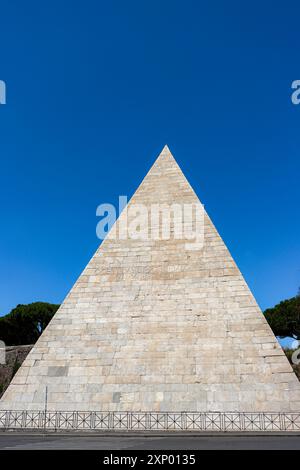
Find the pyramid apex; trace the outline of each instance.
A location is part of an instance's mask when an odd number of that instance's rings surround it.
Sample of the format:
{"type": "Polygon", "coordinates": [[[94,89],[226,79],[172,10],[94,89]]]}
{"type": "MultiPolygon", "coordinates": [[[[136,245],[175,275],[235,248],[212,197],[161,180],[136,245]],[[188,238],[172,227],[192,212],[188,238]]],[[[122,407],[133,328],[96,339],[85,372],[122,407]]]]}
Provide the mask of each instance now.
{"type": "Polygon", "coordinates": [[[170,150],[167,144],[165,144],[161,152],[161,154],[170,154],[172,155],[170,150]]]}
{"type": "Polygon", "coordinates": [[[157,158],[157,161],[159,161],[163,159],[169,158],[174,159],[174,158],[168,146],[169,145],[164,145],[164,146],[157,158]]]}

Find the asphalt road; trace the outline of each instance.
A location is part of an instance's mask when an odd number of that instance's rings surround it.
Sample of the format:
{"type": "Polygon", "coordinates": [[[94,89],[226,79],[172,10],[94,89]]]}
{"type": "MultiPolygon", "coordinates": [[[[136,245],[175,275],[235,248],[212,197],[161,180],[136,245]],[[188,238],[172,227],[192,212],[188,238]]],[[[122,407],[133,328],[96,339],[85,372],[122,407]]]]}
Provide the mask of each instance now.
{"type": "Polygon", "coordinates": [[[13,432],[0,434],[0,450],[11,449],[18,450],[67,449],[106,450],[171,450],[175,449],[188,450],[218,450],[241,450],[245,449],[258,450],[300,450],[300,435],[220,435],[208,435],[188,436],[184,435],[176,436],[172,435],[168,436],[149,436],[103,435],[49,434],[45,435],[39,434],[31,434],[17,433],[13,432]]]}

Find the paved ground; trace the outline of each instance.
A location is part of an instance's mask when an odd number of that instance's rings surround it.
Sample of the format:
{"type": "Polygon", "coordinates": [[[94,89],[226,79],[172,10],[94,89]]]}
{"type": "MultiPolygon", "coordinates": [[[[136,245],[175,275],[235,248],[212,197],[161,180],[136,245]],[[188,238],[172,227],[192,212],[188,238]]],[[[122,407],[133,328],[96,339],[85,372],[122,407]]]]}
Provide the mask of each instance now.
{"type": "Polygon", "coordinates": [[[300,435],[244,435],[240,436],[234,435],[225,435],[171,436],[145,436],[95,435],[72,435],[54,434],[50,435],[15,433],[4,433],[0,435],[0,449],[66,449],[127,450],[154,449],[163,450],[181,449],[185,450],[208,449],[206,450],[223,449],[233,450],[238,449],[263,449],[283,450],[300,449],[300,435]]]}

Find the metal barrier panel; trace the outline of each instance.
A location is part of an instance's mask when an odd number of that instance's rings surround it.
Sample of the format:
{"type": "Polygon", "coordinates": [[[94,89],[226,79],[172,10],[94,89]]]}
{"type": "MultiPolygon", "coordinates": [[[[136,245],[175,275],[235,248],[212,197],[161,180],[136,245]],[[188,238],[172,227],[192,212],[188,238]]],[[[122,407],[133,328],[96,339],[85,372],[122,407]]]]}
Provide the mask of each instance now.
{"type": "Polygon", "coordinates": [[[70,411],[8,411],[0,411],[0,429],[16,429],[73,430],[97,430],[104,431],[108,430],[125,431],[191,431],[236,432],[243,431],[247,432],[264,431],[300,431],[300,412],[281,413],[269,412],[250,413],[234,412],[136,412],[108,412],[94,411],[90,412],[70,411]]]}

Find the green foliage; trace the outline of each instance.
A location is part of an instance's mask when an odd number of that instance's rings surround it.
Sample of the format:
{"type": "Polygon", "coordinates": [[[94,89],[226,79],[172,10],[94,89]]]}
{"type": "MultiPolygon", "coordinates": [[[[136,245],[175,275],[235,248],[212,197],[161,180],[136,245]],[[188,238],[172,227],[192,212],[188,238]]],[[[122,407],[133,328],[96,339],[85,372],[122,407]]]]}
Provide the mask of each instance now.
{"type": "Polygon", "coordinates": [[[20,304],[4,317],[0,317],[0,340],[4,341],[6,345],[17,345],[34,344],[46,327],[59,307],[59,305],[42,302],[37,302],[25,305],[20,304]]]}
{"type": "Polygon", "coordinates": [[[16,359],[14,363],[12,374],[12,378],[14,376],[20,367],[21,365],[21,363],[16,359]]]}
{"type": "Polygon", "coordinates": [[[266,309],[264,312],[266,318],[271,328],[276,336],[282,336],[280,337],[289,336],[300,337],[300,295],[287,300],[285,300],[276,305],[272,308],[266,309]]]}

